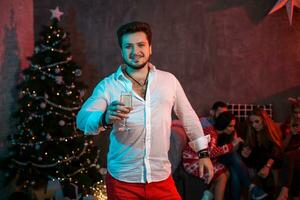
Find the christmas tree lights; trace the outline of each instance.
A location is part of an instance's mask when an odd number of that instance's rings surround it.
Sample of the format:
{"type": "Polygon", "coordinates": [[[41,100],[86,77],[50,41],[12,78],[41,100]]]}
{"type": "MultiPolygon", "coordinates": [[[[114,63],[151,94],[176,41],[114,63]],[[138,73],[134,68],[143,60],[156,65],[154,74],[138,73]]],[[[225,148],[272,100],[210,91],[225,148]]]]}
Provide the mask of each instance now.
{"type": "Polygon", "coordinates": [[[99,172],[100,168],[99,163],[100,151],[93,145],[93,136],[86,136],[76,128],[76,115],[82,105],[85,88],[84,84],[79,80],[82,74],[81,68],[75,63],[69,51],[70,45],[70,40],[69,35],[63,28],[59,26],[59,21],[62,14],[57,7],[52,13],[52,18],[50,26],[44,26],[38,41],[36,43],[34,53],[29,59],[31,63],[29,67],[22,72],[22,79],[18,87],[19,92],[18,107],[17,111],[14,115],[18,122],[17,128],[18,132],[10,135],[9,139],[10,143],[9,156],[1,165],[4,170],[8,180],[16,180],[17,185],[23,188],[30,188],[33,190],[37,187],[41,187],[41,183],[45,183],[47,189],[47,181],[52,180],[59,180],[62,185],[68,185],[72,184],[78,186],[78,191],[81,196],[94,195],[96,187],[95,183],[102,181],[103,175],[99,172]]]}

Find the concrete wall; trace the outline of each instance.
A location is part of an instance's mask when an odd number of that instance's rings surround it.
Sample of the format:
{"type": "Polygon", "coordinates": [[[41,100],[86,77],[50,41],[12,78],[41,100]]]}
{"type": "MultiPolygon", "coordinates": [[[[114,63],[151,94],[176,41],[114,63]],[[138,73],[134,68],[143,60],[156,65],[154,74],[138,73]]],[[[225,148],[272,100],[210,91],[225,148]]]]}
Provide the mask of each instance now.
{"type": "Polygon", "coordinates": [[[89,87],[89,92],[99,80],[114,71],[120,62],[120,51],[117,44],[115,31],[120,24],[133,20],[143,20],[149,22],[153,28],[153,53],[152,62],[161,69],[169,71],[175,74],[181,82],[194,108],[199,115],[207,112],[211,104],[216,100],[221,100],[234,103],[274,103],[274,119],[281,122],[286,117],[288,105],[286,100],[288,96],[300,96],[300,14],[297,7],[294,14],[293,25],[289,26],[288,19],[285,8],[271,15],[266,15],[276,1],[264,0],[260,1],[248,0],[188,0],[113,0],[105,1],[101,0],[53,1],[39,0],[34,3],[35,24],[36,36],[42,24],[48,23],[49,15],[48,8],[53,8],[58,4],[65,14],[62,19],[62,23],[67,31],[71,32],[73,58],[83,67],[85,80],[89,87]]]}
{"type": "Polygon", "coordinates": [[[13,111],[15,111],[18,95],[16,93],[16,86],[18,82],[21,69],[27,67],[28,65],[27,57],[32,54],[34,45],[33,43],[34,39],[33,28],[33,0],[27,0],[21,1],[15,0],[1,0],[0,3],[0,125],[1,129],[0,136],[0,155],[5,154],[6,138],[9,133],[16,131],[14,121],[11,115],[13,111]]]}
{"type": "MultiPolygon", "coordinates": [[[[34,38],[33,29],[33,0],[25,0],[21,1],[17,0],[0,0],[0,129],[0,157],[7,156],[7,136],[11,133],[17,132],[14,119],[12,117],[12,113],[16,108],[16,104],[18,96],[15,89],[18,82],[21,69],[28,66],[27,56],[30,55],[33,49],[33,36],[34,38]]],[[[3,183],[4,178],[3,177],[5,174],[0,170],[0,199],[5,200],[13,188],[3,183]]]]}

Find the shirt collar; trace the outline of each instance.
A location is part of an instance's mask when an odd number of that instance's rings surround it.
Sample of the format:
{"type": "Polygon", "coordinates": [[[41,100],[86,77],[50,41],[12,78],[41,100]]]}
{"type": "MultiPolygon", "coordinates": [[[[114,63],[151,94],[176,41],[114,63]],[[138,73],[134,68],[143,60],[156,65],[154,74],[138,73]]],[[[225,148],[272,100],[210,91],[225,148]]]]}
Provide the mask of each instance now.
{"type": "MultiPolygon", "coordinates": [[[[119,65],[119,66],[116,72],[115,73],[115,77],[114,75],[115,80],[122,79],[122,78],[125,79],[125,76],[122,70],[125,68],[125,64],[123,64],[119,65]]],[[[150,69],[149,73],[155,72],[156,70],[156,68],[153,64],[149,63],[149,67],[150,69]]]]}

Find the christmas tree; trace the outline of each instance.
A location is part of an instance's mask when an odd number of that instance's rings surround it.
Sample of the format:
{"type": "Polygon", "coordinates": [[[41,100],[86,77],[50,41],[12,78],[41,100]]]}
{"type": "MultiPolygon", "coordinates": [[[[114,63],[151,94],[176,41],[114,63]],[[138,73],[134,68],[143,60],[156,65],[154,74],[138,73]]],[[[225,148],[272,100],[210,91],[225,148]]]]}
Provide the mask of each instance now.
{"type": "MultiPolygon", "coordinates": [[[[46,187],[50,180],[57,180],[66,188],[71,185],[75,185],[82,197],[86,195],[93,195],[101,185],[102,175],[98,162],[100,154],[99,150],[93,145],[93,141],[91,136],[87,137],[83,133],[76,129],[76,116],[83,101],[85,86],[80,80],[82,72],[80,67],[73,60],[69,50],[70,46],[70,41],[69,34],[62,29],[59,24],[61,13],[58,8],[51,10],[52,14],[51,25],[43,27],[38,40],[35,45],[35,50],[33,54],[29,59],[31,64],[28,68],[24,70],[22,75],[23,79],[18,86],[19,95],[17,111],[14,116],[17,121],[18,132],[10,136],[11,145],[8,157],[3,166],[6,166],[5,171],[7,178],[16,182],[18,186],[25,190],[29,188],[37,191],[40,187],[46,187]]],[[[64,193],[69,193],[65,189],[64,193]]]]}

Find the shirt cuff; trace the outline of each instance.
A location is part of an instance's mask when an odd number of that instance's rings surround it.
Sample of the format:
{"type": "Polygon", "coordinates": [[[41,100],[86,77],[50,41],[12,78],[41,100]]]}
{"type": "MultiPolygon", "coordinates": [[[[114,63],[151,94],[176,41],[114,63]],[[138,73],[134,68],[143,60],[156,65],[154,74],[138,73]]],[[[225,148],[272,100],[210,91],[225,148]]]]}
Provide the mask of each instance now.
{"type": "Polygon", "coordinates": [[[210,135],[205,135],[207,136],[203,136],[197,139],[190,142],[189,141],[189,146],[196,152],[200,151],[200,150],[208,148],[208,144],[210,141],[210,135]]]}

